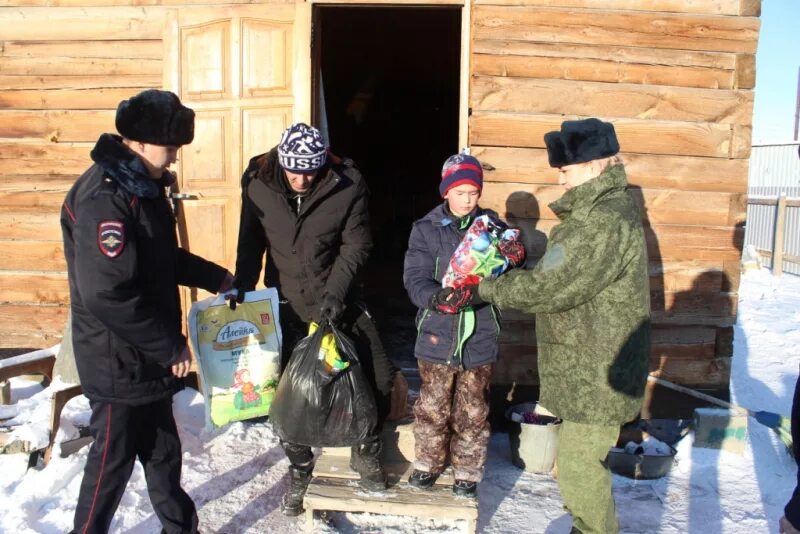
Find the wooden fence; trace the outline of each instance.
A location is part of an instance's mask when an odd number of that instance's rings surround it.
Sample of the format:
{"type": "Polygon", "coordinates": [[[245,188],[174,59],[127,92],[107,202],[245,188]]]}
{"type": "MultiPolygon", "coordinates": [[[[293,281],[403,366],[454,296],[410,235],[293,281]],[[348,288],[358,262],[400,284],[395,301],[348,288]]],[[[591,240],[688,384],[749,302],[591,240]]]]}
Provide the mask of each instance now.
{"type": "Polygon", "coordinates": [[[800,227],[795,224],[787,224],[788,219],[787,214],[788,208],[800,208],[800,199],[788,199],[784,192],[776,198],[750,198],[747,202],[748,206],[765,206],[776,207],[775,211],[774,222],[771,233],[771,248],[755,247],[762,257],[769,258],[773,273],[777,276],[782,275],[784,268],[784,262],[800,265],[800,255],[795,255],[788,252],[796,249],[796,247],[789,247],[789,243],[800,241],[800,227]]]}

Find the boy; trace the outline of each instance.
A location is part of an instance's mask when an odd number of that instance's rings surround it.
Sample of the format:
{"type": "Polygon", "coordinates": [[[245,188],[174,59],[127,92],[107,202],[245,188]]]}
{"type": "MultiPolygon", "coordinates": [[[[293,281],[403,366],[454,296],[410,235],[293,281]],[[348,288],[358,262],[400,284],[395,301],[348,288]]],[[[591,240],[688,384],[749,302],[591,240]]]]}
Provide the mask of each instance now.
{"type": "MultiPolygon", "coordinates": [[[[447,270],[449,261],[475,217],[486,214],[496,219],[498,214],[478,207],[483,182],[482,169],[477,159],[469,155],[457,154],[447,159],[443,166],[440,192],[445,201],[413,225],[404,266],[404,284],[413,303],[419,307],[417,318],[418,335],[415,350],[422,382],[419,400],[415,406],[415,468],[409,479],[410,485],[420,488],[430,488],[444,469],[449,450],[455,476],[453,491],[456,495],[474,498],[478,482],[482,479],[490,430],[487,418],[489,410],[488,394],[493,365],[497,358],[499,323],[494,308],[488,305],[473,306],[475,322],[473,332],[466,331],[463,319],[474,293],[452,288],[442,288],[442,279],[447,270]],[[453,312],[454,307],[463,307],[461,311],[453,312]]],[[[523,263],[525,254],[522,244],[515,241],[502,241],[501,251],[515,267],[523,263]]]]}

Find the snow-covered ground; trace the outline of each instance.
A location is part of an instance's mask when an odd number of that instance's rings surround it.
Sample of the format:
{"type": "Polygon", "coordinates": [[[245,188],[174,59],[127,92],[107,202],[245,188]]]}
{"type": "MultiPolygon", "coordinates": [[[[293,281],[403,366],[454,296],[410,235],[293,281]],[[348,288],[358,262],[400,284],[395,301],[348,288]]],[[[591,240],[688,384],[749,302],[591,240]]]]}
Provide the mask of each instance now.
{"type": "MultiPolygon", "coordinates": [[[[614,489],[622,532],[629,533],[738,533],[777,532],[777,521],[794,486],[797,466],[772,432],[750,419],[748,446],[744,455],[692,447],[692,435],[677,443],[677,462],[668,476],[655,481],[635,481],[615,476],[614,489]]],[[[197,503],[203,532],[228,533],[300,532],[304,519],[285,518],[279,511],[279,499],[286,485],[287,462],[269,425],[237,423],[212,433],[203,429],[204,414],[201,395],[190,389],[175,396],[175,411],[184,447],[183,484],[197,503]]],[[[800,278],[786,275],[778,279],[765,271],[749,273],[742,277],[731,387],[734,402],[752,408],[789,414],[800,357],[800,278]]],[[[27,469],[27,454],[0,455],[0,532],[54,534],[69,531],[86,454],[86,448],[64,459],[55,454],[48,467],[27,469]]],[[[479,485],[479,533],[568,533],[572,522],[563,510],[556,482],[548,476],[524,472],[511,465],[507,434],[494,434],[491,441],[485,480],[479,485]]],[[[442,533],[459,532],[460,524],[367,514],[330,514],[327,522],[317,521],[318,532],[442,533]]],[[[112,526],[112,532],[153,533],[161,528],[149,505],[142,469],[137,465],[112,526]]],[[[17,419],[32,421],[20,426],[21,436],[35,437],[44,415],[35,413],[32,403],[18,400],[17,419]]],[[[62,438],[75,430],[69,421],[82,425],[87,418],[88,402],[80,396],[67,405],[62,438]]],[[[12,382],[16,400],[43,394],[28,383],[12,382]]]]}

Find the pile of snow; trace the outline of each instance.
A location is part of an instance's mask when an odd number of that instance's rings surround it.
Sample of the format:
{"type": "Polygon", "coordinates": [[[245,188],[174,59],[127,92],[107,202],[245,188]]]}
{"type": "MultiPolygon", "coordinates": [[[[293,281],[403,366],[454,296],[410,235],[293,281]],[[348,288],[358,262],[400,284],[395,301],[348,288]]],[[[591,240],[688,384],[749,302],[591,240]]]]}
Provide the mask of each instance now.
{"type": "MultiPolygon", "coordinates": [[[[675,464],[667,477],[652,481],[636,481],[614,476],[614,490],[622,533],[744,533],[777,531],[777,521],[794,487],[797,466],[773,432],[750,419],[747,450],[741,455],[723,451],[693,448],[691,434],[676,444],[675,464]]],[[[236,533],[296,532],[302,530],[304,518],[286,518],[279,511],[280,497],[287,484],[287,461],[268,423],[236,423],[216,431],[205,430],[202,396],[191,389],[176,395],[174,405],[184,450],[183,484],[197,504],[203,532],[236,533]]],[[[731,386],[734,403],[757,409],[789,414],[800,356],[800,278],[786,275],[778,279],[761,270],[742,277],[731,386]]],[[[479,486],[479,531],[489,533],[568,533],[572,522],[562,507],[556,482],[550,476],[527,473],[512,465],[507,434],[494,434],[491,439],[485,479],[479,486]]],[[[68,458],[60,458],[57,452],[48,466],[27,469],[27,454],[0,455],[0,532],[60,534],[69,530],[87,451],[86,447],[68,458]]],[[[457,533],[463,526],[447,522],[370,514],[332,513],[317,523],[318,532],[457,533]]],[[[156,533],[160,527],[150,505],[141,467],[137,464],[113,524],[111,532],[156,533]]],[[[35,427],[42,418],[22,398],[36,398],[36,391],[14,384],[19,393],[17,418],[27,412],[30,422],[19,426],[35,427]]],[[[89,409],[85,399],[79,396],[67,405],[65,418],[73,428],[85,423],[89,409]]]]}

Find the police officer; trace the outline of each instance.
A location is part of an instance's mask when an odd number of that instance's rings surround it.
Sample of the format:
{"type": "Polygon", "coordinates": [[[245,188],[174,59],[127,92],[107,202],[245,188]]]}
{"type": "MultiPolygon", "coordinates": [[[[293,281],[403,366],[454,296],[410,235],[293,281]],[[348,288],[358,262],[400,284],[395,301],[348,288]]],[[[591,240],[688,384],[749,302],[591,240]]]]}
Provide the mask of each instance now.
{"type": "Polygon", "coordinates": [[[191,355],[181,331],[181,310],[178,285],[202,288],[212,292],[229,290],[233,276],[223,268],[178,247],[174,216],[164,191],[175,179],[166,169],[175,161],[178,148],[193,141],[195,112],[181,104],[177,96],[168,91],[148,90],[118,104],[115,123],[120,136],[103,133],[90,154],[94,163],[72,186],[62,207],[61,221],[69,281],[74,350],[83,393],[90,399],[91,413],[90,428],[94,441],[88,455],[74,519],[75,533],[107,533],[138,456],[144,470],[151,502],[166,534],[195,533],[199,522],[193,501],[180,486],[181,447],[172,410],[172,395],[183,388],[183,378],[189,373],[191,355]]]}

